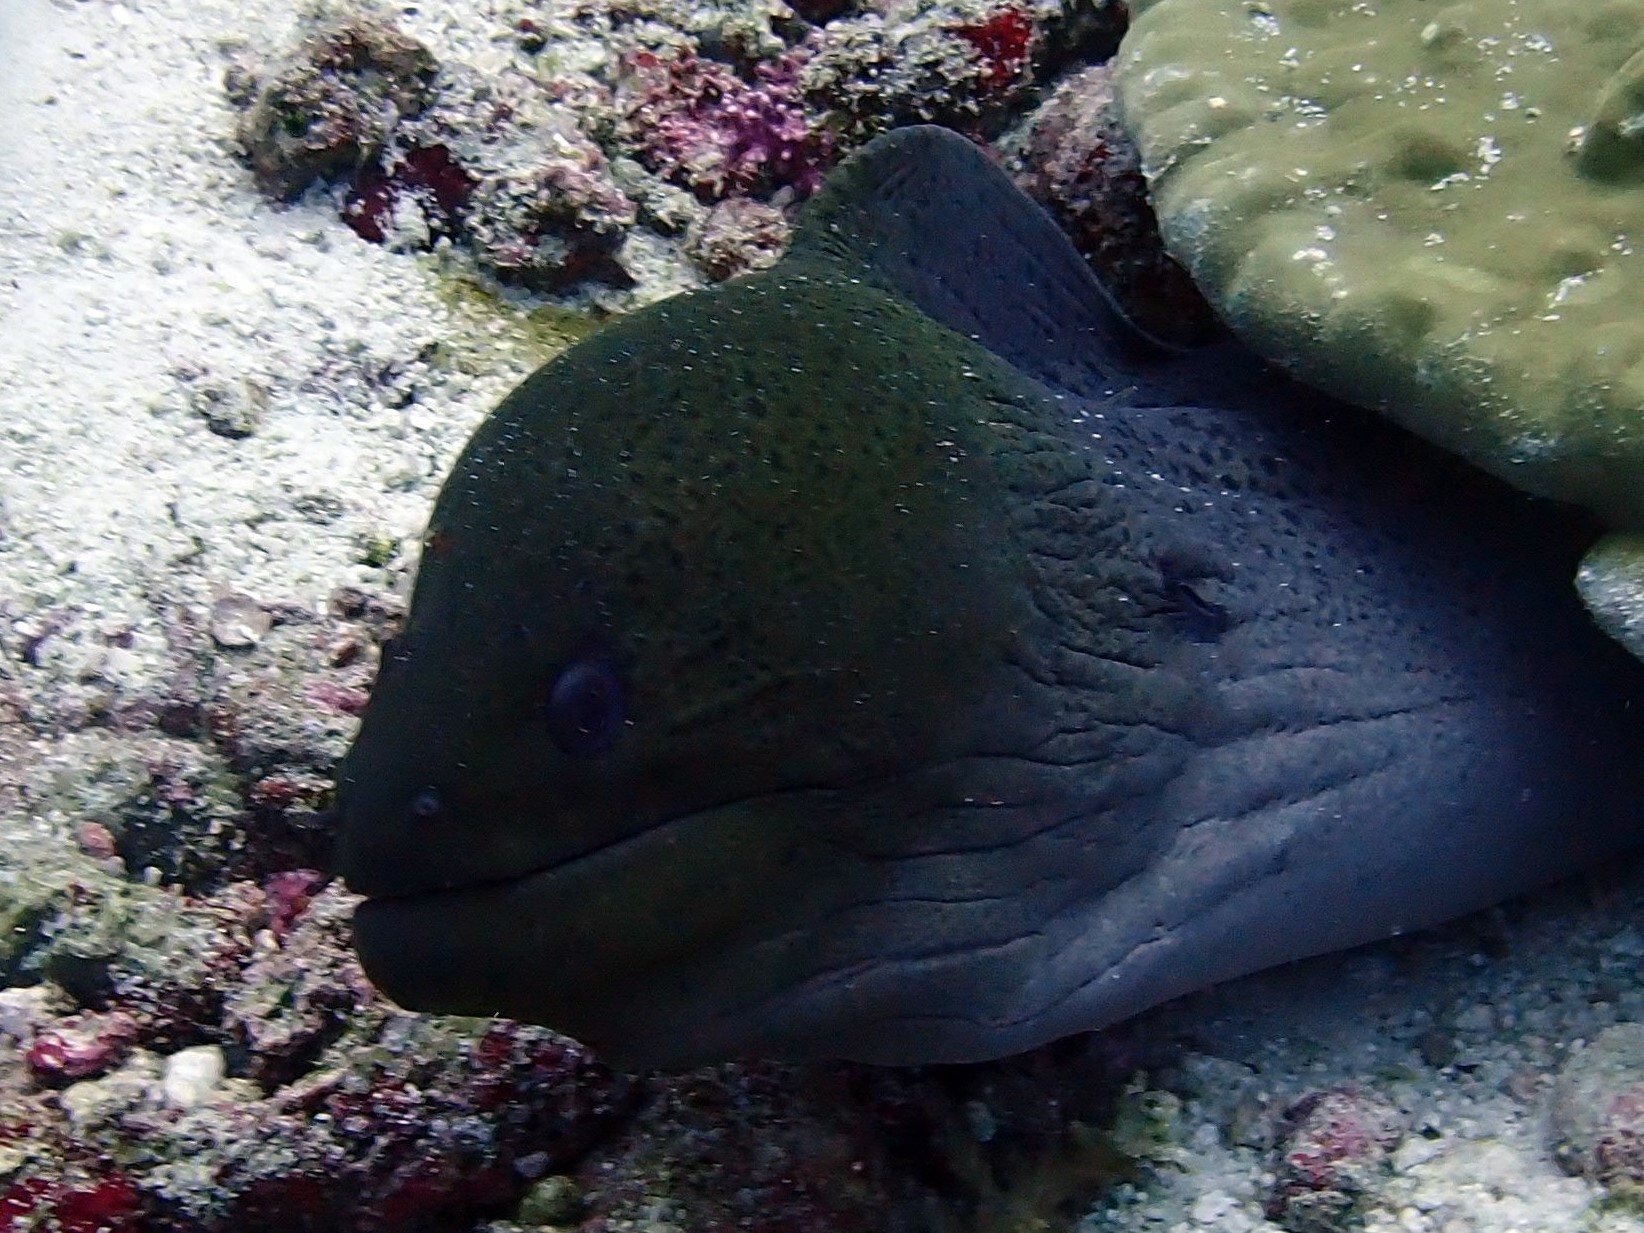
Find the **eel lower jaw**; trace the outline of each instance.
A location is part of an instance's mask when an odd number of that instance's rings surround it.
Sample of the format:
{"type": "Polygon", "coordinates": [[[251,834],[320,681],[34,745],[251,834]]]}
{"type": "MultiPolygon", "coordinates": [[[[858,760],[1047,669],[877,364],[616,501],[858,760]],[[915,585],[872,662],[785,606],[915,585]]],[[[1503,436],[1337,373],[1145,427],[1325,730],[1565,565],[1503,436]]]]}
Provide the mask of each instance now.
{"type": "Polygon", "coordinates": [[[701,999],[700,970],[739,952],[748,935],[764,928],[762,895],[733,893],[738,885],[762,886],[762,878],[740,876],[736,866],[748,828],[739,823],[743,804],[690,814],[540,870],[450,887],[371,895],[355,909],[355,945],[366,974],[394,1002],[415,1011],[476,1016],[496,1015],[543,1025],[584,1042],[613,1064],[639,1066],[670,1064],[696,1053],[694,1015],[684,1007],[701,999]]]}
{"type": "Polygon", "coordinates": [[[511,1014],[512,986],[519,974],[511,968],[518,948],[510,942],[521,903],[541,898],[531,893],[532,885],[541,875],[531,874],[469,886],[370,897],[356,907],[354,918],[355,947],[368,976],[388,996],[407,1009],[456,1014],[511,1014]]]}
{"type": "Polygon", "coordinates": [[[414,1011],[472,1016],[499,1016],[545,1025],[605,1054],[608,1042],[623,1040],[620,1024],[630,1011],[644,1013],[632,993],[632,977],[651,966],[654,942],[626,927],[620,911],[620,890],[608,897],[614,914],[607,914],[567,890],[562,868],[461,888],[368,899],[355,908],[355,946],[367,976],[395,1003],[414,1011]]]}

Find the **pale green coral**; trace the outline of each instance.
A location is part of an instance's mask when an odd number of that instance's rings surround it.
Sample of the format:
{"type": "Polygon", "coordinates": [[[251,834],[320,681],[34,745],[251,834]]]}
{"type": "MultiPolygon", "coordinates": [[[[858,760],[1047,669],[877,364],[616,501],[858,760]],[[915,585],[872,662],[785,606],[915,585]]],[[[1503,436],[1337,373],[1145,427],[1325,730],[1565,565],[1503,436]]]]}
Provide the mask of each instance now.
{"type": "Polygon", "coordinates": [[[1143,0],[1121,53],[1120,101],[1141,148],[1167,243],[1236,330],[1257,349],[1326,389],[1386,413],[1528,489],[1585,503],[1621,525],[1644,529],[1644,14],[1644,0],[1492,0],[1444,5],[1425,0],[1143,0]]]}
{"type": "Polygon", "coordinates": [[[1584,601],[1602,627],[1637,656],[1644,660],[1644,534],[1615,534],[1607,537],[1587,555],[1578,573],[1577,585],[1584,601]]]}

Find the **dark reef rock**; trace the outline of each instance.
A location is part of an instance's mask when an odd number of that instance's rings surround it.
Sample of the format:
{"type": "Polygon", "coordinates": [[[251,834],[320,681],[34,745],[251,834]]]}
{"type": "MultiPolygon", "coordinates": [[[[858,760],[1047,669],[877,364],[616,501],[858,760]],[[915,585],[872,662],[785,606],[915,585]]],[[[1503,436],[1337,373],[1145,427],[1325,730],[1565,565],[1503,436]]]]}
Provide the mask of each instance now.
{"type": "Polygon", "coordinates": [[[1056,215],[1061,224],[1130,317],[1143,329],[1167,343],[1186,346],[1206,340],[1217,328],[1215,316],[1184,270],[1166,254],[1148,199],[1136,149],[1119,124],[1108,66],[1081,69],[1063,81],[1030,122],[1020,152],[1017,185],[1056,215]]]}
{"type": "Polygon", "coordinates": [[[378,155],[397,121],[418,112],[429,100],[437,63],[425,47],[381,22],[360,15],[320,31],[261,73],[232,72],[227,84],[231,99],[245,104],[237,132],[262,191],[280,200],[292,200],[317,181],[358,172],[378,155]]]}
{"type": "Polygon", "coordinates": [[[1313,1093],[1296,1102],[1285,1114],[1277,1147],[1276,1179],[1267,1206],[1267,1216],[1291,1233],[1328,1233],[1357,1226],[1367,1206],[1373,1203],[1390,1168],[1389,1155],[1404,1134],[1405,1116],[1383,1099],[1367,1091],[1340,1089],[1313,1093]]]}

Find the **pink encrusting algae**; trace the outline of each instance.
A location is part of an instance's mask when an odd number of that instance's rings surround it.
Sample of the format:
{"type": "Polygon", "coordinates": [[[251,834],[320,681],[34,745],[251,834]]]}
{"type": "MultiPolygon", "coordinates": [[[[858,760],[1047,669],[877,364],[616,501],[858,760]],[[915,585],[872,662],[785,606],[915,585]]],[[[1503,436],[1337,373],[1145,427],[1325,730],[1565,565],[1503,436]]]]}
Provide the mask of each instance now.
{"type": "MultiPolygon", "coordinates": [[[[230,76],[230,97],[242,110],[238,137],[260,185],[287,201],[319,185],[333,195],[345,222],[365,240],[416,248],[448,241],[471,250],[480,267],[504,281],[557,292],[589,279],[622,288],[644,280],[648,257],[627,252],[623,241],[636,228],[674,235],[678,209],[648,210],[669,183],[686,189],[703,204],[745,199],[791,212],[849,150],[896,123],[939,122],[982,136],[995,135],[1034,102],[1052,47],[1063,58],[1112,50],[1123,12],[1114,4],[1074,13],[1046,0],[1001,4],[970,0],[915,0],[854,12],[847,3],[772,9],[765,21],[731,10],[708,17],[679,0],[659,0],[639,14],[621,0],[543,5],[510,21],[506,37],[518,51],[513,66],[483,81],[463,64],[438,62],[430,50],[379,18],[354,17],[321,28],[287,53],[237,66],[230,76]],[[556,54],[566,41],[599,53],[556,54]]],[[[736,233],[724,228],[715,255],[705,265],[689,247],[674,254],[701,278],[716,279],[761,264],[755,236],[748,255],[727,253],[736,233]]]]}
{"type": "Polygon", "coordinates": [[[753,82],[744,81],[727,66],[689,54],[671,57],[641,50],[625,58],[619,78],[617,103],[621,116],[617,133],[647,167],[713,201],[733,194],[766,196],[786,186],[805,196],[814,191],[837,155],[833,136],[804,105],[797,89],[805,56],[797,52],[756,66],[753,82]]]}

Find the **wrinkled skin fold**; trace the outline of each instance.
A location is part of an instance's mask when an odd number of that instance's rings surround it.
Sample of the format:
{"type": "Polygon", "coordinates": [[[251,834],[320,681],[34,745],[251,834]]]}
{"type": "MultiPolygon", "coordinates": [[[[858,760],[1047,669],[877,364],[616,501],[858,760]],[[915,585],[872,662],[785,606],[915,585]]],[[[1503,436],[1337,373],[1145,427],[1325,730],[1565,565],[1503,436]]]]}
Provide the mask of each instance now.
{"type": "Polygon", "coordinates": [[[619,1065],[676,1066],[745,1054],[907,1063],[987,1059],[1112,1022],[1208,982],[1440,921],[1631,848],[1640,838],[1641,667],[1593,630],[1568,584],[1586,530],[1362,415],[1287,384],[1228,343],[1185,356],[1158,355],[1130,332],[1053,225],[965,140],[922,127],[882,137],[840,169],[807,210],[793,251],[773,269],[634,313],[534,373],[483,424],[452,471],[432,517],[406,630],[391,648],[341,782],[342,870],[366,901],[355,925],[367,972],[411,1008],[530,1018],[586,1040],[619,1065]]]}

